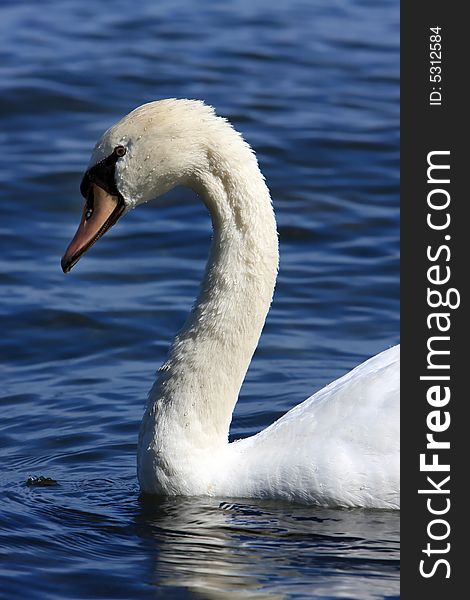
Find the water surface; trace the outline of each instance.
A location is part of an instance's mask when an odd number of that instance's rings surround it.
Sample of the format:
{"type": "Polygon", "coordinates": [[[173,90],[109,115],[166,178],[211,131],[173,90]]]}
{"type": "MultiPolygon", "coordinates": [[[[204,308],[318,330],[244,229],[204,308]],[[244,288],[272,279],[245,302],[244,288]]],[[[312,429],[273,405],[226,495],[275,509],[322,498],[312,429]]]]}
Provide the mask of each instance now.
{"type": "Polygon", "coordinates": [[[146,395],[173,335],[182,324],[197,292],[210,241],[210,224],[204,208],[190,191],[177,189],[161,201],[132,212],[86,255],[67,278],[60,272],[59,259],[76,228],[81,208],[78,186],[94,142],[109,125],[140,103],[166,97],[202,98],[234,123],[256,151],[273,197],[280,233],[281,265],[273,306],[234,415],[231,436],[239,439],[257,432],[303,399],[363,360],[398,342],[398,3],[343,0],[323,2],[243,0],[227,3],[176,1],[112,2],[112,8],[85,0],[3,1],[0,10],[1,223],[0,294],[2,385],[0,439],[0,597],[50,598],[398,598],[398,513],[383,511],[335,510],[229,498],[152,500],[140,498],[135,473],[136,437],[146,395]],[[57,486],[26,486],[27,477],[41,475],[57,480],[57,486]]]}

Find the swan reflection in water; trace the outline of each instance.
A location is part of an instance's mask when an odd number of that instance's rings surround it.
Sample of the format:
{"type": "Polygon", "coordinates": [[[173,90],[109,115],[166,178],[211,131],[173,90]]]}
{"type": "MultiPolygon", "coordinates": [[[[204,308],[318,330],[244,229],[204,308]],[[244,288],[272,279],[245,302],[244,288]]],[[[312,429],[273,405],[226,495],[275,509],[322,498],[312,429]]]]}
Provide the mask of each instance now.
{"type": "Polygon", "coordinates": [[[271,501],[251,500],[247,501],[198,498],[160,498],[141,495],[135,523],[138,534],[143,540],[154,560],[148,582],[154,585],[177,589],[185,588],[199,598],[219,599],[266,598],[280,599],[294,596],[356,597],[366,600],[396,593],[399,577],[399,513],[395,511],[315,508],[271,501]]]}

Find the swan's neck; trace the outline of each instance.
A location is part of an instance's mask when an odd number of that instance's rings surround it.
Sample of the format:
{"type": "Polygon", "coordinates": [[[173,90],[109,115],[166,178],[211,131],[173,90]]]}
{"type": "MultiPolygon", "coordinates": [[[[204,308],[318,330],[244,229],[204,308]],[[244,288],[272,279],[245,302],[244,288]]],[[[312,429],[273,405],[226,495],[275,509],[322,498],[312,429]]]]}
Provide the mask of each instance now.
{"type": "Polygon", "coordinates": [[[229,159],[216,155],[210,156],[206,169],[198,173],[190,183],[204,201],[211,215],[214,232],[210,255],[199,295],[187,321],[172,344],[167,361],[161,368],[150,394],[148,407],[141,427],[140,455],[147,451],[167,462],[173,452],[181,459],[207,450],[214,451],[227,444],[229,427],[238,394],[259,339],[272,298],[278,266],[278,246],[276,226],[269,193],[254,156],[241,139],[238,157],[229,159]]]}

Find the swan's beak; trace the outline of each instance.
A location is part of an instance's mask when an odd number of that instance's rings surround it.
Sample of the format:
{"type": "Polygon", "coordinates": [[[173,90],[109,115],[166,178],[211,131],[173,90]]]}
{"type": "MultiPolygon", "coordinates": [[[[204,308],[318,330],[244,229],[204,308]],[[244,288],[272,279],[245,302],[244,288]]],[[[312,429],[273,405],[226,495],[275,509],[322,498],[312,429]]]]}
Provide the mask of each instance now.
{"type": "Polygon", "coordinates": [[[90,187],[83,211],[80,224],[75,235],[62,258],[61,263],[62,269],[64,273],[68,273],[80,258],[109,228],[113,226],[124,212],[125,208],[124,200],[119,196],[111,195],[99,186],[93,183],[90,187]]]}

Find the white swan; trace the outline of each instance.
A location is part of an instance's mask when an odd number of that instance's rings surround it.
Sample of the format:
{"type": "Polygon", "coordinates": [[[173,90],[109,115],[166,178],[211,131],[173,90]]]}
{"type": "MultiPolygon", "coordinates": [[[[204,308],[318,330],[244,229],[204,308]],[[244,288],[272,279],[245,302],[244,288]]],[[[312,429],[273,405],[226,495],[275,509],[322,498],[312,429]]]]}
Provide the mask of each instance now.
{"type": "Polygon", "coordinates": [[[169,99],[140,106],[108,130],[96,146],[80,189],[87,200],[79,227],[62,260],[63,271],[67,273],[85,251],[129,209],[154,198],[177,185],[187,185],[199,194],[211,214],[214,232],[212,247],[200,293],[186,323],[175,339],[151,391],[140,431],[138,453],[138,475],[142,491],[165,495],[196,495],[279,498],[331,506],[399,508],[399,346],[382,352],[307,399],[258,435],[228,444],[228,432],[235,403],[262,330],[272,298],[278,267],[278,238],[269,192],[252,150],[226,120],[215,115],[213,109],[199,101],[169,99]]]}

